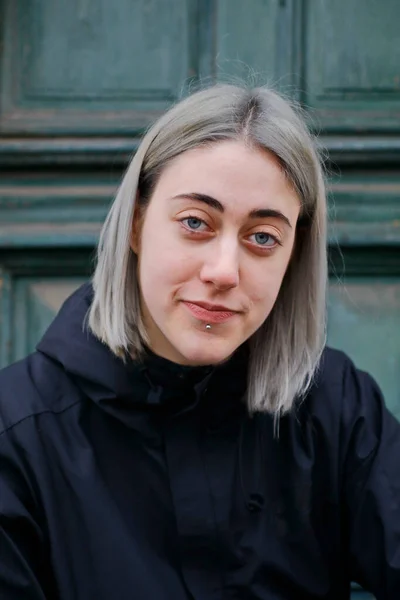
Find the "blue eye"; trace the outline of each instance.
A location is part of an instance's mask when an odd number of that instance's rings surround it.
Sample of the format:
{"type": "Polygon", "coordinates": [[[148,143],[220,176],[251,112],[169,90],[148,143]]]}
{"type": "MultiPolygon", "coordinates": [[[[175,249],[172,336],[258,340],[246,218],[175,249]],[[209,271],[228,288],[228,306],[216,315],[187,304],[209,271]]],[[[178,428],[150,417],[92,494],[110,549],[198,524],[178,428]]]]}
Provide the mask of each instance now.
{"type": "Polygon", "coordinates": [[[189,228],[192,229],[199,229],[201,226],[203,222],[199,219],[195,217],[190,217],[186,219],[185,220],[189,228]]]}
{"type": "Polygon", "coordinates": [[[250,237],[254,237],[255,241],[258,245],[267,246],[274,246],[277,242],[277,241],[274,237],[267,233],[263,232],[258,232],[254,234],[250,237]]]}
{"type": "Polygon", "coordinates": [[[189,216],[181,220],[181,222],[185,227],[187,229],[194,232],[203,232],[207,231],[208,227],[204,220],[201,219],[197,217],[191,216],[192,217],[189,216]]]}

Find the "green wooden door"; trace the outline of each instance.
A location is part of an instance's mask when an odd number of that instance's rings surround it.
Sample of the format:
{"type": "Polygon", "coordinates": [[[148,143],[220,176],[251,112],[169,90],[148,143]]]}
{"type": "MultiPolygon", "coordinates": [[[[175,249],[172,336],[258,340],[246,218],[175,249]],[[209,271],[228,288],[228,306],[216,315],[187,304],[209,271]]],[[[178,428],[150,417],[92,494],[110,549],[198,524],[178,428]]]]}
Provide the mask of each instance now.
{"type": "MultiPolygon", "coordinates": [[[[305,106],[321,134],[321,143],[329,152],[331,221],[329,242],[331,277],[329,308],[329,343],[347,351],[359,366],[370,371],[380,383],[392,411],[400,418],[400,4],[398,0],[139,0],[51,0],[0,0],[0,367],[29,353],[66,296],[89,276],[98,233],[121,174],[145,127],[188,89],[194,80],[215,81],[244,77],[276,85],[305,106]]],[[[353,592],[361,600],[363,591],[353,592]]]]}

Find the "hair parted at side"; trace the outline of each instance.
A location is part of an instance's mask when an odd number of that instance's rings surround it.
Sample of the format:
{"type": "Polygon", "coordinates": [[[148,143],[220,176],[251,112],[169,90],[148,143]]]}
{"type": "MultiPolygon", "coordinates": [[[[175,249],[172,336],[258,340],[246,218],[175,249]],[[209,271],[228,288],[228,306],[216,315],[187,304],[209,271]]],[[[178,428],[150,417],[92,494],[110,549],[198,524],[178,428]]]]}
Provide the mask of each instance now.
{"type": "Polygon", "coordinates": [[[301,208],[293,253],[274,307],[265,322],[249,341],[251,349],[248,388],[248,406],[250,411],[267,411],[278,417],[290,410],[295,398],[304,396],[313,380],[325,342],[325,324],[327,272],[326,245],[326,200],[323,171],[313,140],[298,110],[274,90],[261,87],[251,89],[234,85],[220,84],[194,93],[176,104],[153,125],[144,137],[126,172],[102,230],[98,248],[97,263],[93,279],[94,297],[88,316],[90,330],[117,355],[139,357],[148,341],[140,311],[136,256],[130,246],[133,219],[136,200],[143,209],[149,201],[157,180],[166,164],[181,153],[199,146],[225,140],[242,140],[271,152],[277,157],[288,179],[298,194],[301,208]]]}

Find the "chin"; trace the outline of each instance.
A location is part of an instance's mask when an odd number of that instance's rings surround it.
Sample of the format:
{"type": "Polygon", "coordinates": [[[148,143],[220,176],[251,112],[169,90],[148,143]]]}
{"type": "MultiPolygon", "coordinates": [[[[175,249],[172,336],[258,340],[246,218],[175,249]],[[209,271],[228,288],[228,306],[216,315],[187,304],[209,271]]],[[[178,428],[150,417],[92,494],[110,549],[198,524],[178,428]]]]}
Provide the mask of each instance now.
{"type": "Polygon", "coordinates": [[[215,365],[226,361],[235,351],[240,344],[235,345],[226,343],[226,341],[215,339],[214,340],[210,339],[209,341],[202,341],[195,344],[182,344],[178,349],[183,359],[185,364],[193,366],[215,365]]]}

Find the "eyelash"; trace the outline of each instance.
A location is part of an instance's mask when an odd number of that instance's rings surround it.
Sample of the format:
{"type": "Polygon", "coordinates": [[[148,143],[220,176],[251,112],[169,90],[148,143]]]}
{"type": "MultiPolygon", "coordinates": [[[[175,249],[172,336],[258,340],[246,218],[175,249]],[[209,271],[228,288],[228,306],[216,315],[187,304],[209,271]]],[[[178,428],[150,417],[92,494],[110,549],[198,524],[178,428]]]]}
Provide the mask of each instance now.
{"type": "MultiPolygon", "coordinates": [[[[258,233],[264,233],[270,237],[275,243],[274,246],[266,246],[259,244],[253,244],[257,249],[261,249],[263,251],[271,252],[275,249],[277,245],[282,246],[282,242],[275,236],[269,233],[260,231],[250,235],[255,235],[258,233]]],[[[200,222],[208,227],[207,223],[202,219],[194,215],[190,215],[179,221],[185,229],[188,232],[192,235],[197,235],[200,233],[204,233],[204,231],[199,231],[195,229],[192,229],[183,223],[186,221],[193,219],[200,222]]]]}

